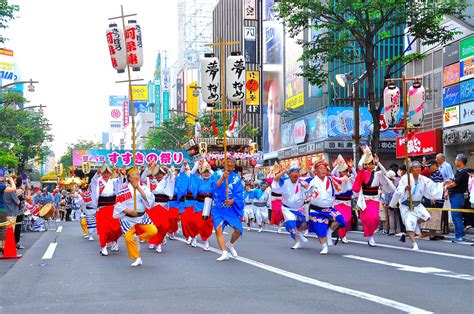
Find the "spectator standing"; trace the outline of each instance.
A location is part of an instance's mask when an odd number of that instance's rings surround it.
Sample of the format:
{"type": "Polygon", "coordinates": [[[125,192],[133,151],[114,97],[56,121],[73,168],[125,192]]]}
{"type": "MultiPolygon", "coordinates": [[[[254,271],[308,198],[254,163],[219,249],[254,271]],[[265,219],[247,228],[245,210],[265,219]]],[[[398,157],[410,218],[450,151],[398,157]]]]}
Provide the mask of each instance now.
{"type": "MultiPolygon", "coordinates": [[[[16,186],[14,180],[10,177],[9,176],[7,180],[5,177],[0,177],[0,223],[2,223],[6,221],[6,211],[4,201],[3,202],[4,193],[15,192],[16,190],[16,186]]],[[[5,227],[0,227],[0,251],[3,252],[4,243],[3,243],[5,235],[5,227]]]]}
{"type": "Polygon", "coordinates": [[[436,155],[436,161],[439,167],[439,169],[442,175],[444,180],[452,180],[454,177],[453,171],[453,167],[448,163],[446,161],[445,155],[441,153],[436,155]]]}
{"type": "Polygon", "coordinates": [[[16,223],[14,230],[14,234],[17,247],[17,249],[24,249],[24,247],[20,244],[22,223],[24,218],[23,211],[24,204],[25,200],[24,193],[25,195],[25,188],[23,183],[23,179],[21,177],[17,177],[15,181],[16,183],[16,194],[19,200],[19,206],[18,204],[19,211],[16,217],[16,223]]]}
{"type": "MultiPolygon", "coordinates": [[[[467,192],[469,176],[468,170],[465,166],[467,162],[467,157],[463,154],[458,154],[455,159],[455,163],[457,170],[453,181],[446,181],[446,187],[449,193],[449,198],[451,205],[451,209],[460,209],[464,208],[465,201],[464,194],[467,192]]],[[[461,212],[454,212],[454,210],[451,214],[452,218],[455,228],[455,239],[451,241],[454,243],[465,241],[464,234],[465,236],[464,229],[463,216],[461,212]]]]}
{"type": "MultiPolygon", "coordinates": [[[[19,215],[19,207],[20,201],[16,193],[16,186],[14,182],[15,187],[14,191],[4,192],[3,196],[3,200],[5,208],[5,212],[7,220],[8,221],[14,223],[16,223],[17,216],[19,215]]],[[[19,239],[14,238],[17,245],[19,245],[18,244],[19,239]]]]}

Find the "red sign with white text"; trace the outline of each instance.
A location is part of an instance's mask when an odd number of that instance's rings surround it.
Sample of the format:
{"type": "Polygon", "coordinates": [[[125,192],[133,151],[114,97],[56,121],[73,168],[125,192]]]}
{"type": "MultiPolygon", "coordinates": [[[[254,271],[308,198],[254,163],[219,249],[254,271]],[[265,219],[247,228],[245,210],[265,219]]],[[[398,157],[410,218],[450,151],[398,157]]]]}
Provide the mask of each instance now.
{"type": "MultiPolygon", "coordinates": [[[[442,130],[433,130],[425,132],[417,133],[409,133],[408,138],[408,156],[419,156],[435,154],[441,152],[442,152],[442,147],[441,136],[442,130]]],[[[401,158],[405,157],[405,139],[402,135],[402,137],[397,137],[396,144],[396,158],[401,158]]]]}

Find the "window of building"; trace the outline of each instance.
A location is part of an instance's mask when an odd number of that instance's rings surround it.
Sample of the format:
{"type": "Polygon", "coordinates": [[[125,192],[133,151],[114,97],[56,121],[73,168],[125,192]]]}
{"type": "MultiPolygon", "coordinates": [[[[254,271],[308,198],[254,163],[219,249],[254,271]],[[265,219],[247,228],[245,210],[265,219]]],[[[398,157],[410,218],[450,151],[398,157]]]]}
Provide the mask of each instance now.
{"type": "Polygon", "coordinates": [[[433,55],[433,63],[435,68],[442,67],[442,49],[438,49],[440,50],[435,51],[433,55]]]}
{"type": "Polygon", "coordinates": [[[423,69],[424,73],[433,71],[432,70],[433,64],[432,62],[433,54],[430,54],[424,58],[423,61],[423,69]]]}
{"type": "Polygon", "coordinates": [[[422,61],[421,60],[417,60],[416,62],[415,60],[415,75],[419,75],[423,73],[422,65],[423,65],[422,61]]]}
{"type": "Polygon", "coordinates": [[[440,70],[439,72],[435,72],[433,76],[433,99],[434,109],[438,109],[442,108],[442,76],[440,70]]]}
{"type": "Polygon", "coordinates": [[[422,83],[424,87],[426,92],[426,96],[425,113],[431,113],[433,110],[433,98],[432,79],[432,75],[431,73],[423,76],[423,81],[422,83]]]}

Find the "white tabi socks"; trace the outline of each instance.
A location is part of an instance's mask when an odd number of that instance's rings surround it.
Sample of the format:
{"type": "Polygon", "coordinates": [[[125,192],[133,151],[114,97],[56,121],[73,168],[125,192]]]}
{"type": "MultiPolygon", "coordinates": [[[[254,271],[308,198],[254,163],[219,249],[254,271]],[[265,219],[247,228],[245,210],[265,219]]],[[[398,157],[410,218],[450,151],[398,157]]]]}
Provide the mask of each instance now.
{"type": "Polygon", "coordinates": [[[237,257],[238,255],[238,254],[234,247],[234,244],[231,244],[229,241],[226,245],[226,246],[229,250],[230,252],[233,257],[237,257]]]}
{"type": "Polygon", "coordinates": [[[221,256],[220,257],[215,260],[217,261],[224,261],[229,260],[229,255],[227,251],[223,251],[221,256]]]}
{"type": "Polygon", "coordinates": [[[131,264],[132,267],[136,267],[142,265],[143,263],[140,257],[138,258],[132,263],[131,264]]]}
{"type": "Polygon", "coordinates": [[[328,245],[329,244],[326,243],[322,244],[322,248],[323,248],[320,252],[321,255],[327,255],[328,253],[328,245]]]}
{"type": "Polygon", "coordinates": [[[297,232],[298,236],[301,241],[305,243],[309,241],[308,240],[304,235],[302,232],[298,231],[297,232]]]}
{"type": "Polygon", "coordinates": [[[191,245],[192,247],[196,247],[197,245],[197,237],[196,237],[192,239],[191,245]]]}
{"type": "Polygon", "coordinates": [[[331,246],[333,245],[332,234],[334,230],[333,230],[330,228],[328,228],[326,236],[327,242],[328,245],[331,246]]]}
{"type": "Polygon", "coordinates": [[[210,246],[208,241],[207,239],[204,243],[203,248],[204,251],[208,251],[210,250],[210,246]]]}

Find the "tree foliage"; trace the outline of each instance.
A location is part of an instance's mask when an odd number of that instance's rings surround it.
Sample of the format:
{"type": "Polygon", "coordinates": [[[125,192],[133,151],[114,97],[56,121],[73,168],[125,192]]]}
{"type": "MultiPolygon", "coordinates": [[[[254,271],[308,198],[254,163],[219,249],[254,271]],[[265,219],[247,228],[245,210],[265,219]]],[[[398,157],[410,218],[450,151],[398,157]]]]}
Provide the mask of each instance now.
{"type": "Polygon", "coordinates": [[[49,126],[48,120],[39,112],[27,110],[12,110],[7,108],[0,111],[0,150],[3,152],[0,155],[0,162],[17,168],[17,173],[24,173],[27,162],[35,157],[44,158],[50,153],[49,144],[53,139],[49,126]]]}
{"type": "MultiPolygon", "coordinates": [[[[16,5],[9,5],[7,0],[1,0],[0,3],[0,29],[4,29],[8,28],[8,24],[11,20],[15,19],[15,15],[14,17],[15,12],[19,10],[19,7],[16,5]]],[[[5,38],[1,33],[0,35],[0,43],[4,43],[9,39],[5,38]]]]}
{"type": "Polygon", "coordinates": [[[168,120],[163,122],[161,127],[156,128],[152,130],[154,131],[149,132],[147,141],[145,144],[146,149],[157,149],[164,150],[181,149],[181,145],[192,137],[194,133],[194,127],[187,120],[187,116],[183,115],[177,115],[168,120]]]}
{"type": "Polygon", "coordinates": [[[62,157],[61,155],[59,162],[63,165],[64,169],[68,169],[72,164],[72,151],[75,150],[87,150],[100,149],[104,149],[104,148],[103,144],[99,142],[95,143],[95,142],[88,140],[80,139],[76,142],[68,145],[66,152],[62,157]]]}
{"type": "Polygon", "coordinates": [[[359,63],[363,70],[368,72],[367,81],[367,95],[359,95],[363,98],[368,99],[369,107],[374,123],[374,132],[371,145],[373,150],[377,151],[380,134],[380,126],[379,117],[383,107],[379,103],[375,86],[374,75],[378,67],[384,66],[385,79],[390,78],[408,63],[425,57],[419,53],[407,54],[402,53],[398,56],[386,60],[381,64],[377,63],[377,49],[391,40],[409,35],[421,40],[426,45],[436,44],[443,45],[450,41],[458,33],[440,24],[446,15],[462,19],[467,5],[466,0],[445,0],[431,1],[409,0],[342,0],[332,1],[296,0],[282,0],[279,5],[279,16],[284,22],[291,36],[295,36],[304,30],[315,29],[318,35],[308,41],[299,41],[305,50],[299,60],[303,62],[302,75],[307,78],[313,84],[320,86],[327,84],[328,80],[328,65],[332,62],[341,62],[349,64],[359,63]]]}

